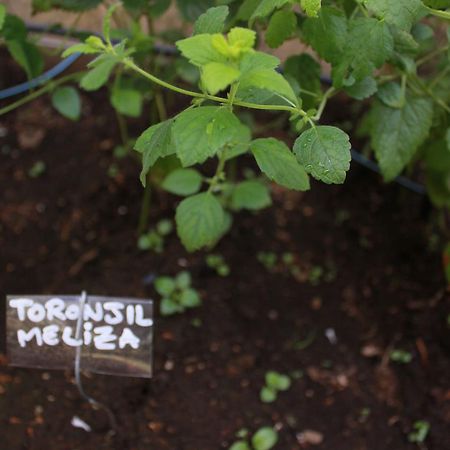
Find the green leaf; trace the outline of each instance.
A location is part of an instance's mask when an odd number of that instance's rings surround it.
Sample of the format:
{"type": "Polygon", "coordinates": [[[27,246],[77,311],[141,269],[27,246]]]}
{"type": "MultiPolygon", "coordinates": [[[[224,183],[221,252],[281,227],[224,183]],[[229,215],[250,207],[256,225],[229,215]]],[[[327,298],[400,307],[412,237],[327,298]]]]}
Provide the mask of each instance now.
{"type": "Polygon", "coordinates": [[[227,36],[230,45],[238,47],[242,49],[251,49],[254,47],[256,40],[256,32],[250,29],[239,27],[235,27],[230,30],[227,36]]]}
{"type": "Polygon", "coordinates": [[[3,27],[6,15],[6,9],[5,5],[1,4],[0,5],[0,31],[3,27]]]}
{"type": "Polygon", "coordinates": [[[90,54],[94,54],[99,52],[100,50],[97,48],[85,43],[78,43],[68,48],[62,53],[62,57],[65,58],[75,53],[90,54]]]}
{"type": "Polygon", "coordinates": [[[165,296],[169,297],[174,291],[175,289],[175,283],[174,279],[166,276],[164,276],[156,278],[155,283],[154,282],[155,289],[158,293],[159,294],[164,297],[165,296]]]}
{"type": "Polygon", "coordinates": [[[222,33],[224,28],[226,19],[229,13],[229,8],[226,6],[220,6],[216,7],[210,8],[197,19],[194,25],[194,34],[203,34],[207,33],[211,34],[218,33],[222,33]]]}
{"type": "Polygon", "coordinates": [[[403,108],[405,101],[405,96],[403,92],[399,83],[393,82],[389,82],[380,86],[378,91],[377,96],[386,106],[393,108],[403,108]]]}
{"type": "Polygon", "coordinates": [[[270,387],[277,390],[284,391],[288,390],[291,385],[291,381],[289,377],[285,375],[279,373],[277,372],[271,371],[266,374],[266,384],[270,387]]]}
{"type": "Polygon", "coordinates": [[[191,284],[191,276],[189,272],[187,271],[183,271],[179,273],[178,273],[175,279],[177,289],[187,289],[191,284]]]}
{"type": "Polygon", "coordinates": [[[395,25],[402,29],[409,31],[414,23],[421,17],[423,16],[426,11],[421,0],[365,0],[365,4],[369,10],[376,14],[380,19],[384,19],[388,24],[395,25]]]}
{"type": "Polygon", "coordinates": [[[191,288],[190,288],[183,290],[180,297],[180,301],[183,306],[187,308],[192,308],[197,307],[201,304],[201,300],[199,295],[197,291],[191,288]]]}
{"type": "Polygon", "coordinates": [[[157,159],[173,154],[175,152],[175,148],[172,144],[172,130],[173,120],[171,119],[152,126],[145,130],[137,140],[134,147],[135,150],[143,154],[142,167],[140,178],[143,185],[146,186],[146,176],[150,168],[153,166],[157,159]]]}
{"type": "Polygon", "coordinates": [[[265,40],[269,47],[274,48],[278,47],[292,35],[296,28],[297,24],[297,19],[295,13],[291,11],[285,10],[281,10],[274,13],[271,18],[265,35],[265,40]]]}
{"type": "Polygon", "coordinates": [[[269,450],[274,447],[278,440],[278,436],[277,432],[273,429],[269,427],[263,427],[256,432],[252,438],[252,444],[255,450],[269,450]]]}
{"type": "Polygon", "coordinates": [[[269,70],[273,70],[277,68],[280,64],[280,60],[276,57],[259,51],[256,51],[245,54],[240,61],[240,70],[243,75],[254,70],[258,70],[262,69],[269,70]]]}
{"type": "Polygon", "coordinates": [[[125,88],[119,87],[115,87],[112,92],[111,97],[111,103],[116,110],[120,113],[127,116],[132,117],[139,117],[142,112],[142,108],[143,98],[141,92],[135,89],[125,88]]]}
{"type": "Polygon", "coordinates": [[[274,138],[256,139],[251,143],[250,147],[260,169],[268,178],[285,187],[292,189],[304,191],[310,189],[309,179],[307,174],[303,167],[298,163],[294,155],[284,143],[274,138]]]}
{"type": "Polygon", "coordinates": [[[178,205],[176,212],[176,217],[177,231],[183,244],[188,251],[194,251],[206,246],[214,244],[221,235],[223,231],[224,221],[224,211],[218,200],[210,193],[201,193],[185,199],[178,205]]]}
{"type": "Polygon", "coordinates": [[[237,441],[228,449],[231,450],[251,450],[247,443],[244,441],[237,441]]]}
{"type": "Polygon", "coordinates": [[[201,174],[197,171],[193,169],[177,169],[169,174],[162,183],[161,187],[167,191],[174,194],[182,196],[188,196],[197,193],[200,189],[202,182],[202,178],[201,174]]]}
{"type": "Polygon", "coordinates": [[[267,186],[261,182],[256,180],[246,180],[236,185],[232,193],[231,200],[231,207],[235,210],[245,209],[252,210],[259,210],[267,207],[271,205],[271,198],[267,186]]]}
{"type": "Polygon", "coordinates": [[[202,66],[212,62],[217,62],[226,63],[226,57],[217,50],[212,44],[212,39],[213,35],[209,34],[200,34],[176,42],[176,45],[184,57],[185,57],[193,64],[197,66],[202,66]]]}
{"type": "Polygon", "coordinates": [[[72,120],[78,120],[80,116],[81,112],[81,101],[78,92],[75,88],[66,86],[67,87],[59,87],[54,90],[51,97],[52,104],[56,110],[62,114],[63,116],[72,120]]]}
{"type": "Polygon", "coordinates": [[[320,11],[317,18],[307,18],[304,23],[302,29],[305,41],[310,44],[317,53],[325,60],[333,64],[337,64],[340,60],[342,56],[344,48],[347,43],[347,35],[348,31],[347,20],[343,13],[336,9],[328,7],[323,7],[320,11]]]}
{"type": "Polygon", "coordinates": [[[279,73],[274,70],[266,69],[258,69],[247,72],[241,75],[239,86],[236,96],[242,99],[246,98],[242,94],[253,88],[264,89],[281,97],[288,100],[289,103],[297,104],[298,101],[292,88],[286,79],[279,73]]]}
{"type": "Polygon", "coordinates": [[[261,389],[260,394],[260,400],[265,403],[271,403],[275,401],[277,397],[277,393],[276,390],[275,390],[270,387],[265,386],[261,389]]]}
{"type": "Polygon", "coordinates": [[[310,129],[302,133],[300,137],[295,141],[294,147],[294,151],[300,163],[304,166],[305,170],[315,178],[329,184],[333,183],[337,184],[341,184],[345,181],[346,173],[350,166],[351,155],[350,150],[351,147],[348,135],[340,129],[329,126],[319,126],[310,129]]]}
{"type": "Polygon", "coordinates": [[[183,312],[183,307],[180,306],[180,305],[170,298],[164,298],[161,300],[160,307],[160,312],[162,316],[168,316],[173,315],[180,312],[183,312]]]}
{"type": "Polygon", "coordinates": [[[110,75],[112,71],[116,64],[116,59],[105,59],[97,65],[90,70],[87,74],[83,76],[80,82],[80,86],[87,91],[91,91],[96,90],[103,86],[107,82],[110,75]]]}
{"type": "Polygon", "coordinates": [[[194,22],[199,16],[207,11],[211,7],[215,6],[215,0],[176,0],[177,6],[183,17],[183,18],[189,22],[194,22]]]}
{"type": "Polygon", "coordinates": [[[428,135],[432,124],[433,112],[433,104],[431,99],[421,98],[407,95],[402,108],[391,108],[379,102],[375,103],[370,113],[370,130],[371,142],[385,180],[389,181],[395,178],[411,160],[419,147],[424,141],[428,135]]]}
{"type": "Polygon", "coordinates": [[[179,114],[175,119],[173,133],[176,150],[177,155],[184,167],[203,162],[208,158],[213,156],[223,147],[228,143],[233,142],[236,134],[240,131],[240,123],[236,116],[226,107],[206,106],[186,110],[179,114]]]}
{"type": "Polygon", "coordinates": [[[205,65],[202,70],[202,81],[206,89],[210,94],[214,95],[226,88],[238,79],[240,75],[240,71],[233,66],[221,63],[212,62],[205,65]]]}
{"type": "Polygon", "coordinates": [[[33,44],[24,40],[7,40],[6,45],[12,57],[25,71],[28,77],[31,78],[38,76],[42,72],[44,65],[43,59],[37,47],[33,44]]]}
{"type": "Polygon", "coordinates": [[[250,21],[253,21],[258,18],[262,18],[266,17],[270,15],[274,9],[280,8],[291,1],[289,0],[261,0],[259,4],[250,17],[250,21]]]}
{"type": "Polygon", "coordinates": [[[313,17],[317,17],[319,12],[321,8],[321,0],[301,0],[300,2],[302,8],[308,16],[313,17]]]}
{"type": "Polygon", "coordinates": [[[362,100],[367,98],[371,96],[376,93],[378,88],[376,80],[372,76],[368,76],[361,80],[357,82],[351,86],[345,88],[346,93],[350,96],[358,100],[362,100]]]}

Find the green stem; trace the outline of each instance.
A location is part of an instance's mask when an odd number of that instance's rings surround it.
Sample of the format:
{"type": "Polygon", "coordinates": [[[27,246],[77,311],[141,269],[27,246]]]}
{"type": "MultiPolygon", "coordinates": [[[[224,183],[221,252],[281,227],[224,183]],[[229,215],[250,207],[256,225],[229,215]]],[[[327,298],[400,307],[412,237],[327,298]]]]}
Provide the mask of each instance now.
{"type": "Polygon", "coordinates": [[[449,50],[449,46],[447,45],[437,49],[426,55],[417,61],[416,65],[419,66],[420,66],[439,55],[440,54],[449,50]]]}
{"type": "Polygon", "coordinates": [[[0,116],[9,112],[27,103],[52,90],[58,86],[68,82],[77,80],[85,72],[78,72],[66,76],[54,81],[50,82],[41,88],[35,91],[4,107],[0,109],[0,116]]]}
{"type": "MultiPolygon", "coordinates": [[[[125,66],[135,71],[154,83],[159,85],[165,88],[181,94],[195,98],[214,101],[223,104],[229,104],[229,99],[198,92],[187,90],[171,84],[147,72],[138,66],[130,59],[127,58],[122,61],[125,66]]],[[[303,110],[299,108],[285,105],[265,105],[246,102],[235,100],[233,105],[253,109],[279,111],[285,111],[293,113],[298,113],[303,116],[307,116],[307,113],[303,110]]]]}
{"type": "Polygon", "coordinates": [[[435,9],[428,7],[426,7],[428,13],[432,15],[446,20],[450,20],[450,11],[444,11],[435,9]]]}
{"type": "Polygon", "coordinates": [[[217,168],[215,174],[211,180],[210,185],[207,192],[212,192],[216,186],[220,183],[222,175],[224,172],[225,165],[226,161],[224,156],[223,153],[219,153],[218,158],[218,163],[217,168]]]}
{"type": "Polygon", "coordinates": [[[319,121],[324,111],[326,105],[328,101],[336,92],[335,88],[331,86],[325,93],[320,104],[316,114],[313,118],[314,121],[319,121]]]}

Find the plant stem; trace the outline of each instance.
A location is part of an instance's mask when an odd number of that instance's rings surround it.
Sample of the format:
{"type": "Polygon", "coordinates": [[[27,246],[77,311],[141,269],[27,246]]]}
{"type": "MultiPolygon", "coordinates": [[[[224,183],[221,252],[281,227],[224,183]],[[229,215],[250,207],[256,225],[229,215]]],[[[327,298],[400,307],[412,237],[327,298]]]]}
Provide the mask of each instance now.
{"type": "Polygon", "coordinates": [[[320,120],[326,105],[328,101],[336,92],[335,88],[334,87],[330,87],[325,93],[320,104],[316,114],[313,118],[314,122],[320,120]]]}
{"type": "Polygon", "coordinates": [[[0,116],[9,112],[31,101],[48,92],[52,90],[56,87],[63,84],[68,82],[77,80],[85,72],[78,72],[66,76],[45,85],[41,88],[23,97],[16,101],[0,109],[0,116]]]}
{"type": "Polygon", "coordinates": [[[429,7],[426,7],[428,13],[435,16],[446,20],[450,20],[450,11],[446,11],[434,9],[429,7]]]}
{"type": "Polygon", "coordinates": [[[151,196],[151,182],[149,174],[147,174],[147,178],[143,196],[141,204],[141,208],[138,225],[138,236],[142,235],[146,230],[148,226],[148,220],[150,212],[151,196]]]}
{"type": "MultiPolygon", "coordinates": [[[[137,72],[154,83],[155,83],[165,88],[184,95],[199,99],[214,101],[223,104],[229,104],[229,99],[198,92],[187,90],[171,84],[147,72],[138,66],[129,58],[125,58],[122,62],[125,66],[137,72]]],[[[306,112],[300,108],[284,105],[265,105],[246,102],[236,100],[232,103],[237,106],[253,109],[279,111],[285,111],[302,115],[303,117],[308,116],[306,112]]]]}

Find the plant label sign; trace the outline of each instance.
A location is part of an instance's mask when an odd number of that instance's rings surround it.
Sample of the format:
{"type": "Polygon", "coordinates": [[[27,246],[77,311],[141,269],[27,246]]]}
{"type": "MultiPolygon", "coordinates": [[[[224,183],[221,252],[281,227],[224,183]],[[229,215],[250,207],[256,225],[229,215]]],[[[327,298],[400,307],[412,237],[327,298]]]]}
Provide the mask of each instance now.
{"type": "Polygon", "coordinates": [[[153,325],[153,301],[140,299],[91,296],[82,297],[77,296],[7,296],[7,344],[9,363],[14,366],[53,369],[72,369],[77,358],[81,369],[104,374],[150,378],[152,373],[153,325]]]}

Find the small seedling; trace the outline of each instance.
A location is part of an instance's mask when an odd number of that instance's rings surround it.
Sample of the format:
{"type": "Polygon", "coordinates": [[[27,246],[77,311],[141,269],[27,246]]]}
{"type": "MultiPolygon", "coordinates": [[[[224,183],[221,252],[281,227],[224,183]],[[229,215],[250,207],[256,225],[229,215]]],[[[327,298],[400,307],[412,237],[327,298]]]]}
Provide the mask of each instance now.
{"type": "Polygon", "coordinates": [[[201,303],[200,295],[196,290],[191,287],[191,277],[190,273],[186,271],[182,271],[174,278],[165,276],[159,277],[155,280],[155,289],[162,297],[160,305],[160,311],[161,315],[166,316],[184,312],[187,309],[198,307],[201,303]]]}
{"type": "Polygon", "coordinates": [[[240,440],[234,443],[228,450],[269,450],[273,448],[276,444],[278,440],[278,434],[273,428],[269,427],[261,427],[252,437],[250,441],[248,438],[248,431],[244,429],[239,431],[236,436],[240,438],[240,440]]]}
{"type": "Polygon", "coordinates": [[[33,166],[29,169],[28,173],[29,177],[33,178],[37,178],[41,176],[45,172],[46,168],[45,162],[41,161],[37,161],[37,162],[33,164],[33,166]]]}
{"type": "Polygon", "coordinates": [[[261,251],[257,253],[257,258],[260,263],[269,271],[272,271],[275,267],[277,263],[277,255],[273,252],[271,252],[261,251]]]}
{"type": "Polygon", "coordinates": [[[265,379],[266,385],[261,389],[260,394],[260,400],[265,403],[269,403],[274,402],[277,398],[279,392],[288,390],[291,385],[291,380],[289,376],[281,374],[277,372],[273,371],[266,372],[265,379]]]}
{"type": "Polygon", "coordinates": [[[426,439],[430,430],[430,425],[427,421],[419,420],[414,423],[413,428],[415,430],[410,433],[409,432],[408,438],[409,442],[414,443],[423,443],[426,439]]]}
{"type": "Polygon", "coordinates": [[[409,364],[412,360],[413,357],[411,353],[407,351],[400,349],[394,349],[390,354],[390,360],[397,363],[404,364],[409,364]]]}
{"type": "Polygon", "coordinates": [[[313,266],[310,271],[309,274],[309,282],[314,286],[315,286],[319,285],[324,274],[324,270],[323,267],[319,266],[313,266]]]}
{"type": "Polygon", "coordinates": [[[151,229],[146,233],[139,237],[137,245],[139,249],[144,251],[151,250],[157,253],[161,253],[164,249],[164,238],[170,234],[173,230],[173,225],[171,221],[166,219],[163,219],[157,223],[155,228],[151,229]]]}
{"type": "Polygon", "coordinates": [[[220,276],[225,277],[229,275],[230,273],[230,268],[223,258],[223,256],[216,254],[211,254],[206,256],[206,262],[207,266],[216,271],[216,273],[220,276]]]}

